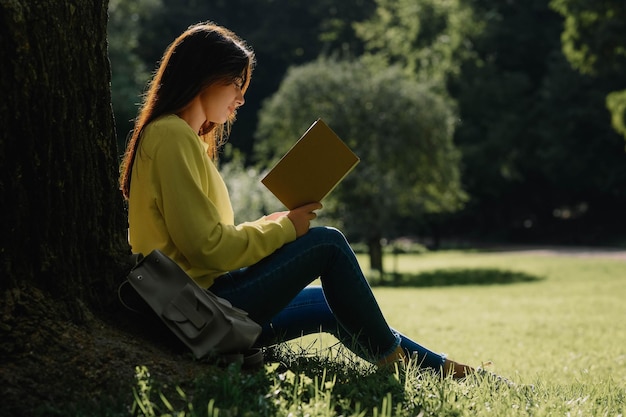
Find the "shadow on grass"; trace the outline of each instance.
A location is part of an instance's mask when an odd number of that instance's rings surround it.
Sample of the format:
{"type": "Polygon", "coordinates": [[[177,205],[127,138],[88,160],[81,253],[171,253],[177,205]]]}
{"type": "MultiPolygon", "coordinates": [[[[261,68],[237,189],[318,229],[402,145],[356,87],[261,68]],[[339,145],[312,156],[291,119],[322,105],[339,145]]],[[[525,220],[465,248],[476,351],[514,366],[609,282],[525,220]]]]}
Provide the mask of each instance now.
{"type": "Polygon", "coordinates": [[[517,271],[504,270],[492,268],[468,268],[466,269],[442,269],[414,274],[406,273],[393,273],[387,274],[382,278],[370,280],[372,286],[401,287],[426,287],[449,286],[474,285],[499,285],[519,283],[537,282],[545,278],[517,271]]]}

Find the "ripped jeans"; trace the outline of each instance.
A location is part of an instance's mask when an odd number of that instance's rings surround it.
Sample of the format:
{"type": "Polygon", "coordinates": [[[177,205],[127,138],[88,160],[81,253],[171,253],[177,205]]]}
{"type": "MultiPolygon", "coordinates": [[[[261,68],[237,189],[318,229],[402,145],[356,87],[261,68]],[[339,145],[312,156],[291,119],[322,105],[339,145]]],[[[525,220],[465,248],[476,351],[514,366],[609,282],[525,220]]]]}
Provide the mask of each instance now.
{"type": "Polygon", "coordinates": [[[388,356],[400,345],[410,354],[416,352],[421,367],[440,369],[444,364],[445,356],[429,350],[389,327],[351,248],[342,233],[336,229],[328,227],[314,227],[308,233],[281,248],[255,265],[230,272],[218,277],[209,290],[215,294],[228,300],[234,305],[247,311],[251,318],[263,326],[263,331],[256,345],[266,346],[321,331],[330,333],[356,354],[366,360],[373,362],[388,356]],[[318,278],[322,281],[320,286],[307,286],[318,278]]]}

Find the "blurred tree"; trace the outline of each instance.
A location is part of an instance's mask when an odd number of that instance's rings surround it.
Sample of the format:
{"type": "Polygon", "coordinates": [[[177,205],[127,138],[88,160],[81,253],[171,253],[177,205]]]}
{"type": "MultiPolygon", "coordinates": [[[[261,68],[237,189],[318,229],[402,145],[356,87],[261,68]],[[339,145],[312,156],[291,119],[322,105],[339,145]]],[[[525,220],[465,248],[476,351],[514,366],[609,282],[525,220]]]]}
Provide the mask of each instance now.
{"type": "Polygon", "coordinates": [[[220,171],[224,178],[229,192],[231,201],[235,214],[236,223],[250,221],[261,217],[266,214],[277,211],[284,210],[281,203],[264,187],[260,184],[261,173],[259,168],[251,165],[246,165],[244,156],[238,150],[233,148],[231,144],[227,144],[225,152],[225,162],[220,162],[219,167],[220,171]]]}
{"type": "MultiPolygon", "coordinates": [[[[433,77],[436,83],[443,83],[450,95],[458,104],[460,122],[454,138],[463,155],[463,182],[471,200],[448,226],[449,233],[491,233],[500,238],[552,239],[572,237],[576,233],[557,234],[555,227],[591,222],[592,218],[604,218],[604,227],[616,221],[617,207],[624,207],[624,160],[617,138],[610,130],[608,115],[602,112],[604,97],[617,84],[616,80],[594,80],[569,69],[561,53],[559,34],[562,28],[562,18],[549,7],[547,0],[531,0],[523,2],[507,2],[484,0],[434,2],[430,0],[379,0],[376,16],[356,28],[366,41],[366,48],[385,62],[398,62],[420,79],[433,77]],[[444,57],[440,59],[420,58],[433,56],[444,57]]],[[[577,239],[596,239],[581,228],[577,239]]]]}
{"type": "Polygon", "coordinates": [[[415,76],[419,81],[444,87],[446,82],[451,75],[459,73],[461,63],[473,56],[471,36],[481,32],[482,24],[474,20],[472,10],[466,3],[460,0],[376,0],[377,7],[375,13],[366,20],[354,24],[357,35],[365,42],[366,56],[382,59],[382,65],[399,64],[410,76],[415,76]]]}
{"type": "MultiPolygon", "coordinates": [[[[602,77],[611,77],[620,84],[622,88],[626,87],[626,3],[622,0],[551,0],[550,5],[566,19],[561,37],[563,52],[572,66],[582,73],[602,77]]],[[[609,94],[606,101],[607,107],[612,114],[612,123],[614,128],[626,138],[626,88],[609,94]]]]}
{"type": "Polygon", "coordinates": [[[119,138],[118,143],[120,149],[124,149],[126,136],[132,128],[141,98],[141,93],[150,76],[150,68],[137,56],[142,48],[139,41],[142,30],[141,22],[147,20],[154,15],[161,5],[161,0],[110,0],[108,6],[109,20],[107,29],[109,48],[109,58],[111,62],[112,73],[111,88],[112,101],[119,138]]]}
{"type": "Polygon", "coordinates": [[[418,216],[425,213],[450,212],[461,208],[465,195],[459,185],[458,163],[459,155],[452,142],[454,115],[446,100],[405,75],[399,68],[391,67],[384,70],[372,69],[360,61],[319,60],[290,70],[276,94],[265,103],[260,113],[256,149],[261,162],[266,166],[285,152],[316,118],[322,117],[355,152],[362,160],[356,168],[329,197],[339,201],[333,214],[346,220],[345,228],[347,233],[365,240],[369,247],[372,269],[383,273],[381,239],[393,236],[397,229],[403,227],[394,220],[399,216],[418,216]]]}
{"type": "MultiPolygon", "coordinates": [[[[558,46],[559,19],[557,15],[549,10],[544,0],[533,0],[522,3],[506,3],[488,0],[473,0],[470,5],[482,30],[469,39],[474,51],[473,59],[461,63],[462,70],[459,75],[448,79],[449,92],[458,102],[461,123],[454,138],[463,152],[463,181],[472,199],[458,222],[461,231],[467,233],[466,224],[479,234],[494,233],[496,238],[511,239],[511,233],[535,231],[539,225],[535,211],[538,205],[551,203],[542,199],[550,191],[544,176],[534,172],[526,166],[533,163],[533,150],[537,147],[534,107],[541,97],[542,80],[546,72],[548,57],[558,46]]],[[[562,137],[558,132],[550,132],[556,140],[562,137]]]]}
{"type": "Polygon", "coordinates": [[[562,54],[559,39],[562,19],[549,8],[546,1],[538,0],[520,3],[503,3],[482,0],[474,2],[474,16],[483,23],[484,32],[472,39],[477,59],[463,63],[461,75],[449,81],[450,94],[458,100],[462,123],[457,131],[456,140],[464,154],[464,182],[473,200],[467,207],[464,224],[470,219],[483,230],[498,234],[500,238],[535,240],[555,240],[570,243],[599,243],[603,237],[597,235],[591,220],[602,220],[605,234],[614,230],[610,223],[616,221],[617,207],[623,207],[626,196],[622,190],[626,184],[625,159],[617,136],[611,130],[608,115],[603,109],[604,96],[612,89],[610,80],[595,80],[570,70],[562,54]]]}
{"type": "MultiPolygon", "coordinates": [[[[253,76],[253,85],[246,96],[247,104],[238,113],[239,122],[231,137],[231,143],[247,155],[251,152],[254,132],[257,121],[257,112],[263,100],[275,92],[288,67],[313,60],[320,54],[360,54],[362,42],[355,35],[351,22],[364,19],[373,10],[374,0],[346,0],[339,2],[332,0],[322,0],[314,2],[280,2],[272,0],[159,0],[160,7],[153,6],[148,12],[137,13],[133,11],[143,7],[130,0],[115,0],[126,5],[117,10],[130,10],[137,20],[129,20],[123,12],[119,19],[112,14],[112,21],[122,20],[129,23],[121,32],[140,29],[137,39],[138,47],[132,51],[149,70],[153,69],[167,45],[189,25],[201,21],[210,20],[227,27],[249,42],[255,50],[259,64],[253,76]]],[[[144,86],[137,85],[135,98],[144,86]]],[[[149,4],[156,0],[141,0],[149,4]]],[[[116,69],[115,62],[112,69],[115,75],[116,69]]],[[[130,96],[131,103],[138,101],[130,96]]],[[[125,121],[127,115],[120,115],[125,121]]],[[[124,83],[118,82],[120,89],[124,83]]],[[[113,36],[113,29],[108,32],[113,36]]],[[[130,109],[133,104],[127,104],[130,109]]]]}
{"type": "Polygon", "coordinates": [[[565,18],[563,30],[561,37],[562,45],[565,55],[574,68],[585,74],[614,74],[624,70],[626,66],[626,3],[621,0],[550,0],[550,6],[565,18]]]}
{"type": "Polygon", "coordinates": [[[611,122],[614,129],[619,133],[626,138],[626,90],[622,90],[620,91],[615,91],[608,94],[606,98],[606,105],[611,113],[611,122]]]}
{"type": "Polygon", "coordinates": [[[563,241],[571,243],[587,243],[604,244],[607,236],[618,237],[625,229],[621,224],[622,211],[626,206],[626,155],[623,141],[611,128],[609,115],[603,105],[606,95],[615,86],[611,80],[598,80],[580,74],[572,69],[560,51],[556,50],[548,63],[548,68],[529,118],[532,125],[520,149],[525,157],[525,162],[519,165],[525,180],[523,195],[527,196],[529,212],[533,212],[541,229],[542,238],[557,236],[563,241]]]}

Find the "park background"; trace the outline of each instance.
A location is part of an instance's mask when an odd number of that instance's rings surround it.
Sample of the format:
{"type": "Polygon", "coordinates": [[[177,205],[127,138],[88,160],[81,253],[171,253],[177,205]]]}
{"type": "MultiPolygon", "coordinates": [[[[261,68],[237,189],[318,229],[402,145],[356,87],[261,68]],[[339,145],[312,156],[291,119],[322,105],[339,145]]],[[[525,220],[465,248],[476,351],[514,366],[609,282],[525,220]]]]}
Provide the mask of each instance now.
{"type": "Polygon", "coordinates": [[[113,101],[120,147],[125,143],[145,83],[168,43],[190,24],[207,19],[228,27],[247,40],[257,53],[257,69],[222,159],[240,221],[258,217],[264,210],[281,208],[259,188],[257,179],[302,133],[316,117],[322,117],[361,156],[362,162],[331,197],[324,222],[336,221],[354,242],[364,242],[374,257],[377,253],[376,241],[391,242],[400,237],[417,238],[429,247],[484,243],[512,243],[586,245],[625,245],[626,223],[621,219],[626,207],[626,160],[623,123],[624,108],[614,104],[612,115],[609,97],[621,98],[626,85],[626,56],[624,52],[624,5],[594,6],[593,2],[533,1],[321,1],[313,3],[282,1],[235,1],[111,0],[109,30],[113,101]]]}
{"type": "Polygon", "coordinates": [[[297,4],[285,1],[255,2],[40,0],[0,0],[0,155],[0,212],[4,213],[0,236],[0,393],[4,415],[125,415],[139,404],[167,411],[163,398],[177,398],[180,385],[207,415],[236,415],[243,407],[253,415],[364,415],[454,415],[624,415],[624,266],[620,250],[589,250],[587,246],[624,246],[624,44],[625,4],[621,1],[392,1],[297,4]],[[133,321],[117,300],[117,288],[129,270],[126,215],[117,182],[119,158],[144,85],[167,43],[191,23],[210,19],[233,29],[253,45],[259,59],[253,83],[219,164],[229,182],[240,221],[278,207],[259,185],[260,174],[320,115],[363,157],[360,166],[325,203],[323,223],[341,225],[364,259],[375,271],[367,271],[389,322],[418,336],[421,342],[474,363],[492,358],[498,372],[542,389],[529,393],[499,390],[487,384],[458,384],[420,374],[403,382],[306,351],[283,356],[287,371],[270,367],[253,377],[236,369],[219,369],[169,350],[133,321]],[[570,249],[505,251],[521,244],[567,245],[570,249]]]}
{"type": "MultiPolygon", "coordinates": [[[[297,2],[271,1],[188,2],[143,0],[143,4],[112,0],[110,26],[113,102],[121,145],[136,111],[136,97],[168,42],[193,22],[210,20],[234,30],[255,49],[258,67],[220,161],[239,221],[256,218],[269,211],[283,209],[257,181],[317,117],[323,117],[363,160],[328,199],[317,224],[334,224],[344,230],[355,249],[389,321],[431,347],[459,353],[472,364],[491,359],[497,370],[517,381],[536,384],[553,393],[550,400],[537,400],[537,415],[564,412],[607,415],[623,411],[623,399],[614,396],[623,386],[624,352],[622,348],[619,299],[623,297],[624,251],[605,248],[626,246],[626,155],[623,107],[609,106],[608,97],[618,97],[626,87],[626,19],[626,6],[615,3],[606,10],[592,2],[509,1],[373,0],[297,2]]],[[[330,369],[344,353],[334,353],[335,339],[314,335],[296,343],[293,356],[307,358],[331,355],[330,362],[300,367],[300,378],[319,376],[314,367],[330,369]]],[[[496,415],[515,414],[515,400],[491,395],[476,402],[502,404],[496,415]]],[[[319,403],[305,395],[294,400],[303,412],[319,403]]],[[[455,414],[444,406],[429,411],[423,400],[419,406],[435,415],[455,414]]],[[[480,414],[483,410],[461,405],[462,413],[480,414]]],[[[363,387],[347,376],[353,393],[363,387]]],[[[531,400],[519,415],[532,414],[531,400]]],[[[341,392],[329,396],[340,402],[341,392]]]]}

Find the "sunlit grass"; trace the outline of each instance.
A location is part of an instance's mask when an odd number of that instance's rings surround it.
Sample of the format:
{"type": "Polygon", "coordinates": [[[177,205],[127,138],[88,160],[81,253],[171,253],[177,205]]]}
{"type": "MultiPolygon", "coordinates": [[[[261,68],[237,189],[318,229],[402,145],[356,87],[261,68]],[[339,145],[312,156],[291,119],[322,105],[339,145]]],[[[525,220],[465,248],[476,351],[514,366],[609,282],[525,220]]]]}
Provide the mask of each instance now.
{"type": "Polygon", "coordinates": [[[534,281],[505,285],[487,285],[417,288],[377,288],[375,292],[390,324],[435,350],[444,351],[456,358],[473,364],[492,359],[498,371],[507,375],[517,375],[527,381],[536,377],[555,383],[569,383],[582,372],[587,380],[604,380],[611,375],[626,386],[626,302],[626,263],[622,261],[565,257],[522,255],[510,255],[498,253],[454,253],[431,254],[419,257],[412,256],[400,257],[400,272],[418,272],[465,268],[469,269],[486,268],[522,273],[538,278],[534,281]]]}
{"type": "MultiPolygon", "coordinates": [[[[521,384],[534,384],[534,390],[501,388],[486,380],[458,382],[410,369],[406,374],[377,372],[372,366],[356,359],[329,336],[310,336],[281,347],[261,372],[249,374],[235,367],[219,370],[198,380],[193,397],[169,387],[160,398],[156,391],[139,398],[134,407],[137,415],[252,416],[416,416],[615,416],[624,415],[626,407],[626,261],[525,254],[457,252],[404,255],[386,260],[397,265],[395,272],[410,281],[426,277],[433,281],[419,286],[375,287],[374,291],[390,324],[433,350],[446,352],[452,357],[474,366],[488,360],[494,361],[493,370],[521,384]],[[498,271],[509,277],[527,277],[521,280],[499,280],[498,271]],[[473,279],[473,283],[462,282],[464,276],[473,279]]],[[[146,388],[145,376],[141,387],[146,388]]]]}

